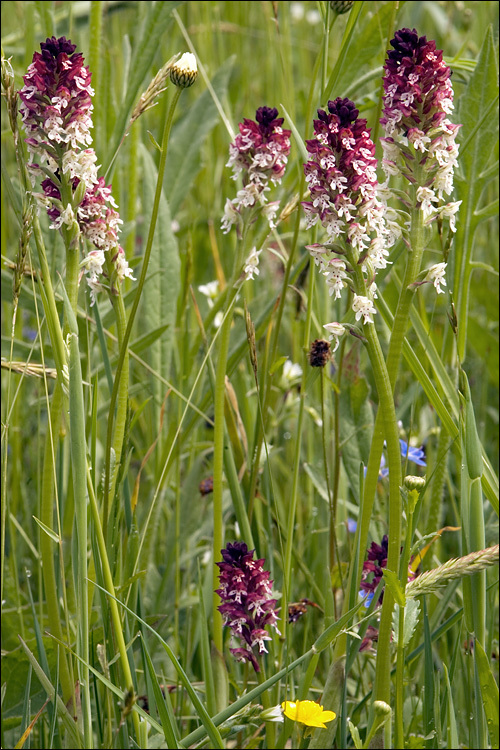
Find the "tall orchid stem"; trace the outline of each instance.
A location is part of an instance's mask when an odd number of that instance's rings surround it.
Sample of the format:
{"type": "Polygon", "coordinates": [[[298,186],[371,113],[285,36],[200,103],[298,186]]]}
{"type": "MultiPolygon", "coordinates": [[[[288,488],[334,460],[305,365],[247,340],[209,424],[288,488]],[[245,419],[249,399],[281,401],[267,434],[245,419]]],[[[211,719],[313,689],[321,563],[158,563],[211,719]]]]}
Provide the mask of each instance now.
{"type": "MultiPolygon", "coordinates": [[[[119,385],[117,394],[115,427],[113,437],[113,445],[112,445],[117,462],[121,453],[124,437],[127,414],[129,381],[129,358],[128,347],[125,347],[125,352],[123,360],[123,365],[119,381],[119,385]]],[[[116,293],[112,295],[112,302],[115,313],[117,328],[118,345],[122,348],[125,335],[127,322],[125,308],[120,284],[118,283],[116,293]]],[[[115,490],[118,473],[116,465],[110,484],[108,498],[112,498],[115,490]]],[[[106,516],[103,523],[107,532],[106,516]]]]}
{"type": "Polygon", "coordinates": [[[220,602],[219,596],[215,591],[218,587],[218,578],[219,572],[216,562],[223,546],[223,478],[225,427],[225,416],[224,412],[226,389],[226,373],[230,334],[233,316],[233,309],[238,289],[236,284],[243,260],[246,244],[247,227],[245,227],[236,257],[232,276],[228,286],[229,290],[225,305],[224,318],[220,328],[218,353],[214,387],[214,447],[213,470],[213,606],[213,640],[216,648],[221,655],[223,651],[223,623],[222,616],[218,609],[220,602]]]}
{"type": "MultiPolygon", "coordinates": [[[[394,392],[410,310],[415,291],[409,287],[415,280],[420,270],[424,246],[424,232],[423,213],[416,205],[416,191],[419,184],[417,180],[416,187],[412,187],[412,199],[410,240],[406,268],[394,319],[390,340],[386,364],[386,368],[391,388],[391,397],[394,392]]],[[[362,503],[359,516],[358,529],[356,533],[355,544],[362,554],[366,550],[369,531],[379,474],[380,463],[384,442],[384,433],[383,424],[384,420],[383,409],[379,408],[377,412],[366,473],[362,503]]],[[[351,566],[347,590],[358,591],[361,572],[359,566],[351,566]],[[355,575],[357,580],[353,581],[355,575]]],[[[345,653],[345,639],[342,635],[336,643],[336,657],[345,653]]],[[[343,613],[350,607],[347,597],[344,603],[343,613]]]]}
{"type": "MultiPolygon", "coordinates": [[[[392,328],[387,358],[387,370],[391,385],[391,389],[394,394],[395,387],[411,305],[414,297],[414,290],[409,287],[415,280],[419,272],[424,248],[424,235],[423,214],[421,210],[415,207],[416,201],[416,188],[412,188],[413,192],[413,206],[411,213],[410,247],[403,281],[392,328]]],[[[383,417],[380,408],[377,413],[365,480],[363,503],[360,526],[359,548],[362,552],[366,549],[369,530],[377,484],[384,439],[380,429],[383,417]]]]}
{"type": "MultiPolygon", "coordinates": [[[[154,234],[158,216],[161,193],[163,185],[167,153],[167,148],[175,110],[183,89],[176,87],[171,105],[166,118],[163,133],[157,183],[150,225],[140,277],[121,346],[115,374],[115,379],[111,396],[108,418],[106,449],[104,494],[103,503],[103,530],[106,538],[107,524],[111,494],[110,489],[111,449],[113,441],[113,426],[115,405],[117,401],[122,373],[127,361],[129,339],[141,297],[142,290],[144,285],[152,249],[154,234]]],[[[114,448],[117,462],[114,471],[116,475],[120,456],[114,448]]],[[[112,485],[115,486],[115,478],[112,485]]]]}
{"type": "MultiPolygon", "coordinates": [[[[292,571],[292,555],[299,483],[299,471],[301,464],[300,455],[302,443],[301,439],[306,391],[307,367],[303,367],[296,435],[297,434],[291,497],[288,508],[287,536],[283,566],[283,591],[281,607],[282,618],[281,625],[281,634],[286,635],[288,624],[288,605],[291,595],[292,571]]],[[[309,272],[309,286],[307,312],[304,330],[304,350],[307,350],[310,339],[311,322],[314,292],[314,283],[316,270],[315,265],[311,262],[309,272]]]]}
{"type": "MultiPolygon", "coordinates": [[[[394,713],[395,719],[395,747],[404,747],[404,733],[403,716],[404,694],[404,651],[405,647],[404,636],[405,606],[399,606],[399,613],[396,676],[395,709],[394,713]]],[[[408,572],[414,527],[414,512],[418,497],[418,491],[413,489],[408,491],[406,507],[406,518],[407,526],[403,550],[400,561],[399,576],[402,589],[404,591],[408,582],[408,572]]]]}
{"type": "MultiPolygon", "coordinates": [[[[116,641],[120,657],[121,664],[127,691],[133,691],[133,680],[119,611],[114,586],[112,574],[107,552],[106,543],[101,522],[97,503],[92,482],[92,477],[90,468],[87,464],[87,482],[90,504],[90,511],[93,519],[95,532],[100,555],[103,579],[106,589],[111,595],[109,599],[110,612],[114,627],[116,641]]],[[[139,715],[133,710],[132,717],[136,737],[140,737],[139,720],[139,715]]]]}
{"type": "Polygon", "coordinates": [[[223,545],[223,475],[224,441],[225,420],[224,415],[225,393],[226,389],[225,382],[227,360],[232,319],[232,307],[235,297],[230,298],[221,327],[218,356],[215,377],[214,400],[214,446],[213,469],[213,588],[213,638],[215,646],[221,655],[223,650],[223,620],[218,608],[220,602],[219,595],[214,591],[218,586],[218,569],[215,563],[219,556],[223,545]]]}
{"type": "MultiPolygon", "coordinates": [[[[401,500],[400,496],[401,474],[401,461],[397,422],[392,388],[380,345],[374,325],[369,323],[365,328],[368,350],[379,397],[378,413],[382,412],[382,429],[378,429],[377,438],[383,442],[385,434],[389,469],[389,515],[387,568],[395,572],[398,571],[401,534],[401,500]]],[[[389,703],[390,695],[390,643],[394,600],[390,592],[386,587],[382,610],[379,634],[374,694],[376,699],[389,703]]]]}
{"type": "MultiPolygon", "coordinates": [[[[374,323],[367,322],[363,328],[378,395],[378,415],[383,415],[375,423],[374,438],[382,444],[386,441],[389,470],[389,515],[387,568],[395,572],[399,570],[399,561],[401,530],[401,499],[400,495],[401,477],[401,458],[398,431],[392,385],[374,323]]],[[[386,589],[383,603],[379,634],[374,696],[376,700],[381,700],[389,703],[390,695],[390,643],[394,600],[391,593],[386,589]]],[[[366,293],[365,281],[360,267],[352,251],[346,254],[354,271],[354,282],[360,294],[366,293]]],[[[362,521],[366,512],[366,507],[362,508],[362,521]]]]}

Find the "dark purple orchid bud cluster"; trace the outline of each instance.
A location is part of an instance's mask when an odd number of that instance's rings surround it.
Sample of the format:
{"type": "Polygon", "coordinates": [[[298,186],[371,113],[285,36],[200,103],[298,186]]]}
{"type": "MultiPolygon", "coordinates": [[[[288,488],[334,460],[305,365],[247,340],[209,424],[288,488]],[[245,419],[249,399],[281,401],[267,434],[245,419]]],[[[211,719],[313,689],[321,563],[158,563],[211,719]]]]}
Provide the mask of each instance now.
{"type": "Polygon", "coordinates": [[[306,216],[308,228],[320,223],[327,233],[326,243],[307,246],[309,251],[326,279],[330,294],[339,299],[344,286],[350,286],[348,273],[352,270],[347,261],[335,255],[345,255],[346,245],[354,261],[362,266],[369,296],[354,294],[353,307],[357,321],[363,316],[363,323],[372,322],[371,315],[376,312],[373,303],[376,292],[374,281],[376,271],[387,266],[388,248],[393,245],[400,232],[398,227],[387,219],[387,208],[378,195],[375,150],[365,119],[358,118],[359,111],[348,98],[328,102],[328,111],[318,110],[318,119],[314,121],[314,138],[305,142],[311,158],[303,167],[309,187],[311,200],[302,203],[306,216]]]}
{"type": "Polygon", "coordinates": [[[239,125],[239,134],[230,145],[230,158],[226,165],[232,168],[234,180],[241,174],[244,187],[237,192],[237,196],[233,200],[227,199],[221,225],[224,233],[229,232],[232,224],[241,225],[245,210],[261,205],[272,229],[279,202],[266,204],[265,192],[270,191],[269,182],[279,184],[284,174],[290,150],[290,131],[282,128],[283,118],[278,118],[278,109],[264,106],[256,110],[256,121],[245,118],[239,125]]]}
{"type": "MultiPolygon", "coordinates": [[[[388,535],[383,535],[380,545],[372,541],[367,553],[367,559],[363,564],[360,586],[360,595],[366,599],[365,603],[365,607],[369,607],[375,592],[380,582],[383,578],[383,571],[387,566],[388,544],[388,535]]],[[[409,565],[408,572],[408,580],[414,580],[415,574],[409,565]]],[[[378,604],[382,604],[383,598],[383,588],[378,601],[378,604]]]]}
{"type": "Polygon", "coordinates": [[[114,279],[122,281],[125,276],[133,277],[118,239],[120,220],[111,192],[111,186],[106,186],[103,177],[98,177],[97,157],[94,150],[86,147],[92,143],[90,132],[92,125],[92,99],[91,74],[81,53],[75,52],[76,46],[64,37],[58,38],[53,37],[40,44],[41,53],[35,52],[24,81],[25,85],[19,94],[21,101],[20,111],[28,137],[26,141],[30,155],[29,169],[34,177],[43,173],[46,177],[41,184],[44,195],[39,197],[52,221],[51,228],[80,232],[94,247],[83,259],[82,264],[91,293],[91,304],[95,302],[95,293],[103,287],[102,277],[107,275],[104,266],[109,260],[114,279]]]}
{"type": "Polygon", "coordinates": [[[425,176],[425,180],[419,179],[419,188],[417,197],[426,218],[440,216],[449,219],[451,231],[455,231],[454,216],[461,202],[449,203],[444,207],[437,206],[445,194],[450,195],[453,189],[453,172],[457,164],[458,148],[456,136],[460,126],[451,123],[447,116],[453,111],[453,91],[450,80],[451,72],[442,59],[442,51],[436,49],[435,41],[427,41],[425,36],[419,37],[417,31],[405,28],[396,32],[386,59],[384,81],[384,108],[381,123],[385,127],[386,138],[382,139],[384,154],[382,165],[388,176],[401,174],[414,184],[417,167],[425,176]]]}
{"type": "Polygon", "coordinates": [[[94,93],[91,85],[91,74],[88,68],[83,65],[84,59],[82,53],[75,53],[76,46],[64,37],[57,39],[53,37],[40,44],[41,53],[35,52],[27,74],[24,78],[25,85],[20,93],[21,104],[20,111],[28,137],[26,141],[31,155],[44,155],[50,167],[57,168],[60,154],[56,146],[62,143],[69,144],[73,150],[92,144],[92,139],[89,130],[92,126],[91,116],[93,108],[91,97],[94,93]]]}
{"type": "MultiPolygon", "coordinates": [[[[372,542],[367,553],[367,560],[363,563],[363,567],[360,585],[360,592],[366,599],[365,606],[369,606],[373,598],[374,593],[383,577],[383,569],[387,567],[388,544],[388,536],[384,535],[380,544],[372,542]]],[[[383,590],[377,603],[381,604],[383,600],[383,590]]]]}
{"type": "Polygon", "coordinates": [[[266,652],[265,640],[272,640],[265,627],[270,625],[279,633],[277,627],[278,615],[275,608],[277,599],[272,598],[272,583],[269,579],[269,572],[263,569],[264,559],[253,560],[254,550],[250,551],[244,542],[227,543],[226,548],[221,551],[223,562],[218,562],[220,587],[217,591],[223,603],[217,607],[224,619],[224,624],[231,628],[233,636],[240,645],[229,650],[238,660],[251,662],[256,672],[260,671],[257,657],[266,652]]]}

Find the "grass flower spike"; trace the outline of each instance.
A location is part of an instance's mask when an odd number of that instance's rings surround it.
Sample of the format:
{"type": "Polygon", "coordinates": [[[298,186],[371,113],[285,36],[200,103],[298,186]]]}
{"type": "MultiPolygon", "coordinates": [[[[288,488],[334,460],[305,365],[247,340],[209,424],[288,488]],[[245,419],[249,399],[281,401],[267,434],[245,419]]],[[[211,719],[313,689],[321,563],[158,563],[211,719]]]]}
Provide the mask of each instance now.
{"type": "Polygon", "coordinates": [[[220,587],[217,591],[222,601],[218,608],[223,616],[226,625],[230,627],[233,636],[242,644],[236,648],[230,648],[231,653],[239,660],[251,662],[256,672],[260,671],[257,657],[266,652],[265,641],[272,639],[265,628],[269,624],[279,633],[276,625],[278,618],[275,608],[277,600],[272,598],[272,590],[268,572],[263,569],[264,559],[253,560],[253,551],[248,551],[247,545],[241,541],[233,543],[228,543],[226,548],[221,551],[223,562],[218,562],[220,587]]]}
{"type": "Polygon", "coordinates": [[[309,727],[313,727],[326,728],[326,722],[330,722],[336,718],[336,714],[332,711],[324,710],[322,706],[313,701],[308,700],[286,701],[282,703],[282,708],[286,717],[292,720],[303,724],[309,727]]]}

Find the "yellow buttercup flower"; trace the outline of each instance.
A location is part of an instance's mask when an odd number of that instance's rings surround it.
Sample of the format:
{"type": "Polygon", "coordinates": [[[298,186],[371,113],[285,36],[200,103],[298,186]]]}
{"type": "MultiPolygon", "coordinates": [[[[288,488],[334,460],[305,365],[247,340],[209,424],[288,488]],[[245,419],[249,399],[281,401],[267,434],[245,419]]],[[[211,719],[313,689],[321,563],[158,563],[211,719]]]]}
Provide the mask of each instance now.
{"type": "Polygon", "coordinates": [[[283,711],[286,717],[310,727],[317,727],[326,728],[325,722],[330,722],[336,718],[336,714],[332,711],[325,711],[321,705],[313,701],[308,700],[300,701],[299,700],[292,702],[287,700],[281,704],[283,711]]]}

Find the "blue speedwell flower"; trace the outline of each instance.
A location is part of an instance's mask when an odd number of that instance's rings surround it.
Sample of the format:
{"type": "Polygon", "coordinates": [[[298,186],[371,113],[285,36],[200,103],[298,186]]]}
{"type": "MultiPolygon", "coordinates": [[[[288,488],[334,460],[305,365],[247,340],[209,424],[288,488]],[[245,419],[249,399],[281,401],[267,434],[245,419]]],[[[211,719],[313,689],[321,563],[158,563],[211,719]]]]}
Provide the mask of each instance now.
{"type": "Polygon", "coordinates": [[[413,447],[408,445],[404,440],[400,439],[401,453],[402,457],[414,462],[415,463],[420,466],[426,467],[425,457],[425,453],[422,449],[413,447]]]}

